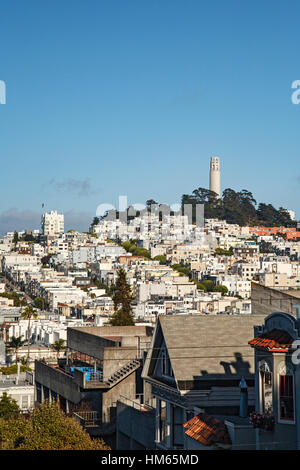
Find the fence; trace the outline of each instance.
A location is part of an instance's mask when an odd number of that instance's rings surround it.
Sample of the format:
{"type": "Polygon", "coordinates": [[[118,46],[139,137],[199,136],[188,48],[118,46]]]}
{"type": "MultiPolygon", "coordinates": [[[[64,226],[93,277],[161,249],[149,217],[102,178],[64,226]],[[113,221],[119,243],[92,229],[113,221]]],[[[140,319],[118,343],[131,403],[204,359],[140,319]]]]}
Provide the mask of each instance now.
{"type": "MultiPolygon", "coordinates": [[[[122,395],[120,395],[119,400],[121,402],[136,409],[140,411],[147,411],[152,412],[154,411],[154,407],[149,404],[143,403],[137,400],[133,400],[129,398],[122,395]]],[[[142,396],[144,395],[140,395],[140,398],[144,397],[142,396]]]]}
{"type": "Polygon", "coordinates": [[[81,424],[82,427],[86,427],[97,426],[99,425],[99,416],[97,411],[78,411],[73,413],[73,415],[77,421],[81,424]]]}

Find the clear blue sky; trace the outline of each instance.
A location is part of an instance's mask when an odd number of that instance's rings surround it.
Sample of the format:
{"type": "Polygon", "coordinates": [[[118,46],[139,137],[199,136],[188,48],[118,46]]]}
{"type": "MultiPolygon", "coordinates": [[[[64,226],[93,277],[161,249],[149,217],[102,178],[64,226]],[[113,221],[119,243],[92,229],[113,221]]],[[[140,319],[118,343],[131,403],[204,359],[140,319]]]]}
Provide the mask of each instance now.
{"type": "Polygon", "coordinates": [[[179,202],[181,195],[201,186],[208,187],[209,158],[215,154],[221,158],[222,188],[245,189],[252,191],[257,201],[293,209],[300,219],[300,106],[291,103],[292,82],[300,78],[299,44],[300,40],[300,2],[261,0],[244,1],[236,0],[203,1],[199,0],[2,0],[0,7],[0,80],[5,81],[7,89],[6,105],[0,105],[0,151],[1,159],[0,212],[0,231],[32,227],[42,211],[41,204],[45,204],[45,210],[55,209],[67,213],[67,228],[87,229],[87,221],[94,216],[99,203],[117,204],[119,195],[127,195],[129,203],[144,203],[149,197],[165,203],[179,202]]]}

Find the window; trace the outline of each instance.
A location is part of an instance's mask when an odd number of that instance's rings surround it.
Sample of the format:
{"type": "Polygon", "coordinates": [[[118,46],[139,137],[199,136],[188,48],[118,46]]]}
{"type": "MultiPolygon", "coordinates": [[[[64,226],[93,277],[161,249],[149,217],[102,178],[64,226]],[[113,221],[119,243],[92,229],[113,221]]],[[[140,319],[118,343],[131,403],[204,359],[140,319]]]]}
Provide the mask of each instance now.
{"type": "Polygon", "coordinates": [[[162,367],[162,374],[168,376],[173,377],[173,372],[169,358],[166,350],[163,350],[161,355],[162,367]]]}
{"type": "Polygon", "coordinates": [[[293,375],[279,375],[279,397],[280,403],[279,401],[280,413],[280,419],[285,420],[294,420],[294,392],[293,375]]]}
{"type": "Polygon", "coordinates": [[[159,441],[161,442],[165,442],[167,432],[166,413],[167,410],[166,403],[165,401],[160,400],[159,405],[159,441]]]}
{"type": "Polygon", "coordinates": [[[263,413],[273,413],[273,403],[272,384],[273,380],[272,379],[272,373],[270,365],[267,361],[263,359],[259,364],[259,373],[260,395],[260,400],[261,404],[260,411],[263,413]]]}
{"type": "Polygon", "coordinates": [[[262,407],[262,412],[265,413],[272,413],[273,409],[272,387],[272,373],[268,371],[262,371],[260,372],[261,376],[261,385],[262,407]]]}
{"type": "Polygon", "coordinates": [[[175,405],[172,405],[172,443],[173,447],[183,447],[183,424],[182,420],[183,414],[183,410],[179,407],[175,405]]]}

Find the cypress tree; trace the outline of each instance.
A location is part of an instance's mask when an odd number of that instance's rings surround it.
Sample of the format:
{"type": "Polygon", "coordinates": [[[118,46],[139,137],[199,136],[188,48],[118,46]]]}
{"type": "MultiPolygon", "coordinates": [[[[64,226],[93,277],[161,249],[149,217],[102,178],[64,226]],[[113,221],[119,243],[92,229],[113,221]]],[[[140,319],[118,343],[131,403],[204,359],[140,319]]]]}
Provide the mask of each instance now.
{"type": "Polygon", "coordinates": [[[111,325],[116,326],[127,326],[134,325],[134,318],[131,305],[133,298],[133,296],[131,292],[131,288],[127,281],[126,276],[126,271],[122,268],[118,270],[118,277],[116,283],[113,297],[114,307],[114,313],[110,321],[111,325]]]}

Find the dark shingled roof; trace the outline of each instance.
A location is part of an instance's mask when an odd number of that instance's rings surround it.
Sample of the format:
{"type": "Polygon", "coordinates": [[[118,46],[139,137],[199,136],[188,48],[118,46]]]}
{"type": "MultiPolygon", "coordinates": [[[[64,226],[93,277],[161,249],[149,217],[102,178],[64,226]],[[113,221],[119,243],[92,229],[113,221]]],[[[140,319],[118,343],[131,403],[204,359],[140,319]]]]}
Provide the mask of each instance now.
{"type": "MultiPolygon", "coordinates": [[[[234,374],[238,376],[247,376],[254,373],[254,357],[249,350],[248,342],[253,336],[254,326],[264,322],[265,316],[248,314],[250,315],[198,315],[174,316],[162,315],[158,319],[167,348],[176,381],[193,381],[200,376],[204,379],[204,374],[222,374],[223,378],[228,377],[232,378],[234,374]],[[228,374],[224,369],[224,361],[229,364],[233,363],[233,370],[228,374]]],[[[148,356],[144,370],[146,376],[152,356],[148,356]]],[[[153,351],[160,345],[153,343],[150,349],[153,356],[153,351]]]]}

